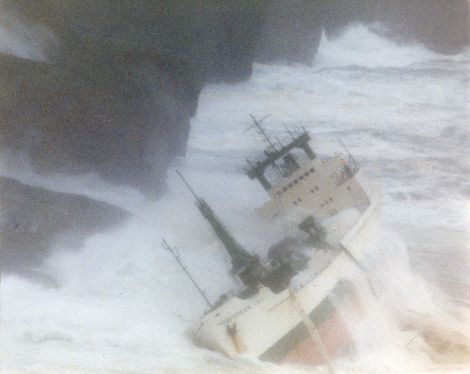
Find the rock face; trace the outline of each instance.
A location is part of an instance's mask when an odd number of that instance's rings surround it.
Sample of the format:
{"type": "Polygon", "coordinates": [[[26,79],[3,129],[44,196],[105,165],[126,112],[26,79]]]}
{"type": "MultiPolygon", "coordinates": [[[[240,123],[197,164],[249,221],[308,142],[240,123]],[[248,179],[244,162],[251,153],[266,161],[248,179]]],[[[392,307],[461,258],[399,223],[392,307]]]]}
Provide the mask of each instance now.
{"type": "Polygon", "coordinates": [[[438,0],[318,0],[273,0],[266,4],[265,13],[257,46],[257,60],[268,63],[275,61],[309,63],[313,60],[323,29],[329,37],[337,35],[349,25],[355,23],[379,23],[384,26],[382,30],[385,36],[399,41],[420,43],[437,52],[448,54],[456,53],[469,44],[469,6],[467,0],[442,1],[438,0]]]}
{"type": "Polygon", "coordinates": [[[255,48],[254,37],[258,33],[261,2],[241,1],[236,4],[214,1],[71,1],[38,0],[33,2],[20,0],[11,3],[20,19],[24,22],[45,24],[59,41],[57,50],[50,54],[50,64],[0,55],[0,109],[2,146],[27,152],[36,171],[41,173],[58,172],[77,174],[96,171],[105,179],[118,183],[129,183],[149,194],[155,193],[161,187],[168,164],[177,154],[184,154],[189,131],[189,121],[196,111],[199,93],[205,80],[233,82],[250,77],[255,48]]]}
{"type": "MultiPolygon", "coordinates": [[[[468,44],[468,4],[466,0],[445,1],[441,0],[243,0],[235,1],[201,0],[1,0],[0,10],[24,26],[10,29],[11,35],[27,32],[23,37],[16,35],[12,40],[40,40],[44,45],[2,49],[27,58],[0,54],[0,147],[28,155],[35,172],[78,174],[96,172],[106,180],[131,185],[150,195],[157,193],[164,182],[166,169],[174,157],[185,152],[190,119],[196,113],[199,94],[205,82],[236,82],[250,77],[254,61],[311,63],[324,30],[328,36],[339,34],[348,24],[380,22],[387,27],[381,31],[391,38],[421,42],[430,48],[443,53],[455,53],[468,44]]],[[[23,184],[7,178],[0,178],[2,271],[29,272],[39,266],[53,244],[61,240],[80,242],[83,237],[121,222],[127,214],[118,208],[75,195],[58,193],[23,184]]],[[[2,23],[0,33],[9,28],[2,23]]]]}
{"type": "Polygon", "coordinates": [[[105,179],[120,183],[131,183],[142,188],[157,188],[168,163],[174,155],[184,152],[189,126],[190,115],[194,113],[199,87],[190,86],[171,71],[171,66],[159,66],[148,56],[135,54],[127,56],[104,56],[95,61],[74,68],[0,55],[0,103],[1,119],[0,134],[2,147],[25,151],[29,154],[33,167],[40,173],[56,172],[80,174],[93,171],[99,172],[105,179]]]}
{"type": "Polygon", "coordinates": [[[432,50],[447,54],[456,53],[469,44],[469,6],[467,0],[453,0],[449,1],[433,0],[396,0],[392,1],[386,0],[327,0],[319,2],[319,10],[327,34],[337,34],[349,24],[356,22],[380,22],[388,29],[385,33],[387,37],[401,41],[422,43],[432,50]]]}
{"type": "Polygon", "coordinates": [[[263,62],[281,61],[311,63],[323,30],[333,36],[351,22],[381,22],[388,26],[387,33],[396,38],[420,41],[438,51],[451,53],[457,51],[468,42],[468,5],[465,0],[445,1],[438,0],[392,1],[380,0],[243,0],[235,2],[212,0],[125,0],[121,1],[101,0],[3,0],[3,4],[25,24],[47,28],[57,42],[44,44],[44,52],[50,63],[27,60],[4,55],[0,56],[0,135],[3,147],[16,149],[28,154],[35,170],[41,173],[58,172],[77,174],[96,171],[105,179],[118,183],[132,184],[147,193],[157,192],[164,181],[166,168],[175,156],[185,151],[190,119],[196,112],[199,94],[205,82],[233,82],[249,78],[254,59],[263,62]]]}
{"type": "Polygon", "coordinates": [[[284,62],[294,62],[310,64],[312,61],[321,39],[323,21],[321,15],[319,4],[317,2],[309,0],[273,0],[266,9],[266,13],[257,44],[256,59],[261,62],[268,63],[279,61],[284,62]]]}
{"type": "Polygon", "coordinates": [[[124,221],[129,215],[126,211],[111,205],[81,196],[72,194],[54,192],[21,183],[13,179],[0,176],[0,193],[2,201],[2,209],[0,217],[0,233],[1,267],[2,273],[14,272],[29,275],[35,272],[49,252],[50,247],[55,244],[66,243],[68,247],[80,246],[84,237],[104,229],[108,229],[124,221]]]}

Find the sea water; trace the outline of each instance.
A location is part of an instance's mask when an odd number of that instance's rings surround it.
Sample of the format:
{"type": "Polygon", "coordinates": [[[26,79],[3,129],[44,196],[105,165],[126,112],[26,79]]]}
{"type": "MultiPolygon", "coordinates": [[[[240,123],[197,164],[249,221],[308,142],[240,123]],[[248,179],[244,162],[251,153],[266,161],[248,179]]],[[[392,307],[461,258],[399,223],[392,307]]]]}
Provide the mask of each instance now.
{"type": "Polygon", "coordinates": [[[173,170],[177,167],[247,249],[262,255],[274,240],[285,235],[287,229],[266,224],[258,218],[254,209],[268,199],[262,188],[243,174],[244,162],[264,148],[263,140],[250,129],[249,114],[266,118],[263,124],[272,136],[284,137],[289,126],[303,126],[313,134],[312,145],[321,158],[342,151],[344,143],[372,184],[382,192],[380,240],[370,244],[367,267],[379,298],[366,305],[366,317],[358,321],[342,311],[355,337],[355,355],[333,362],[338,373],[465,372],[468,363],[451,353],[437,357],[420,337],[424,325],[437,327],[451,341],[470,331],[468,323],[468,241],[470,184],[469,87],[470,57],[468,50],[452,57],[436,54],[419,45],[399,45],[375,34],[365,26],[355,25],[335,40],[323,38],[313,65],[255,65],[252,78],[244,83],[206,85],[201,95],[197,115],[193,118],[187,154],[170,168],[165,192],[159,200],[149,200],[131,188],[110,185],[93,175],[78,177],[40,177],[26,168],[4,167],[2,172],[29,183],[59,191],[78,192],[128,209],[133,215],[127,223],[117,229],[89,237],[80,251],[58,246],[41,270],[59,282],[55,288],[10,274],[1,278],[1,365],[3,373],[104,373],[324,373],[327,369],[272,365],[247,357],[235,361],[194,346],[184,333],[208,308],[171,255],[160,245],[162,237],[178,250],[180,257],[212,302],[223,293],[241,285],[229,275],[230,260],[197,209],[193,199],[173,170]],[[420,316],[404,330],[403,317],[420,316]]]}

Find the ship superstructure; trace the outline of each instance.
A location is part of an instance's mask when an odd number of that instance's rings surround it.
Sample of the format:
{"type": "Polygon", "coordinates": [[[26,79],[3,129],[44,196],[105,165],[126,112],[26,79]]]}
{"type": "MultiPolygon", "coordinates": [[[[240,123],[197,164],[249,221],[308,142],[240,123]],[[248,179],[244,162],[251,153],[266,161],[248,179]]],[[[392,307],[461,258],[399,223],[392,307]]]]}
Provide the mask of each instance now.
{"type": "MultiPolygon", "coordinates": [[[[260,209],[261,214],[267,218],[284,214],[292,210],[311,214],[318,220],[335,214],[350,207],[355,207],[363,212],[370,203],[367,193],[354,177],[359,170],[357,165],[350,155],[347,157],[339,155],[326,160],[321,160],[312,149],[309,144],[311,137],[305,129],[295,128],[289,131],[290,139],[288,143],[284,144],[278,140],[274,144],[266,135],[269,145],[257,161],[249,161],[246,170],[247,175],[252,179],[257,179],[270,196],[271,200],[260,209]],[[300,156],[296,151],[301,150],[300,156]]],[[[266,134],[260,123],[254,118],[256,128],[261,128],[260,132],[266,134]]]]}
{"type": "Polygon", "coordinates": [[[207,203],[193,192],[199,210],[213,228],[232,260],[232,273],[242,281],[245,287],[236,297],[223,296],[207,314],[191,329],[190,334],[197,344],[233,357],[243,353],[273,362],[330,363],[329,357],[351,350],[351,334],[337,310],[338,306],[357,312],[360,308],[358,286],[362,294],[370,292],[370,287],[360,265],[361,252],[374,232],[377,210],[377,199],[358,182],[359,168],[351,156],[337,155],[328,159],[320,159],[309,145],[311,137],[305,129],[291,129],[288,142],[272,141],[257,119],[253,118],[254,126],[267,142],[267,149],[254,161],[249,161],[245,171],[249,178],[258,180],[271,199],[258,210],[264,219],[282,219],[289,216],[288,224],[295,226],[295,235],[287,237],[270,247],[267,258],[262,259],[243,248],[230,233],[207,203]]]}

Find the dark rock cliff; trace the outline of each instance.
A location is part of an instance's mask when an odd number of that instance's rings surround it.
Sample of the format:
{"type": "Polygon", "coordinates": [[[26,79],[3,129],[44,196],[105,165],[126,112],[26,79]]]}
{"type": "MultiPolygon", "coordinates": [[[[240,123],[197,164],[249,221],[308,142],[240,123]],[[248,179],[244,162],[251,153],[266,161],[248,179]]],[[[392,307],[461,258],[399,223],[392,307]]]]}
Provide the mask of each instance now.
{"type": "Polygon", "coordinates": [[[55,192],[21,183],[13,179],[0,176],[0,192],[2,199],[2,210],[0,216],[0,247],[1,269],[2,273],[16,272],[25,275],[34,276],[48,253],[51,246],[66,243],[67,247],[79,247],[86,236],[111,227],[123,222],[129,215],[126,211],[108,204],[77,195],[55,192]]]}
{"type": "Polygon", "coordinates": [[[446,54],[457,53],[469,44],[470,33],[468,1],[464,0],[453,0],[449,1],[435,0],[344,0],[272,0],[266,6],[264,19],[257,44],[257,60],[262,62],[287,61],[310,63],[314,57],[323,29],[329,37],[338,35],[349,25],[355,23],[380,23],[382,33],[387,37],[397,41],[422,43],[432,50],[446,54]]]}
{"type": "Polygon", "coordinates": [[[275,0],[270,2],[266,8],[266,12],[264,20],[257,43],[256,56],[256,60],[265,63],[269,63],[278,61],[283,62],[295,62],[307,64],[311,63],[318,46],[321,39],[323,21],[321,18],[320,6],[319,2],[304,0],[275,0]]]}
{"type": "Polygon", "coordinates": [[[383,22],[392,37],[422,42],[437,51],[456,52],[468,41],[468,6],[465,0],[444,2],[437,0],[391,1],[341,0],[262,0],[256,1],[188,0],[172,1],[124,0],[120,1],[100,0],[34,0],[4,1],[24,23],[45,25],[58,40],[55,50],[48,46],[49,64],[0,55],[0,133],[3,147],[21,149],[28,154],[35,169],[42,173],[53,172],[82,173],[96,170],[103,178],[119,183],[129,183],[149,193],[157,191],[161,186],[167,166],[176,154],[184,154],[191,116],[195,115],[200,91],[205,81],[221,81],[232,82],[249,78],[254,58],[261,62],[288,61],[310,63],[318,46],[323,28],[331,36],[352,22],[383,22]]]}
{"type": "Polygon", "coordinates": [[[59,41],[57,49],[50,54],[50,64],[0,55],[1,122],[0,133],[4,147],[22,150],[28,154],[36,171],[41,172],[85,173],[96,170],[103,178],[119,183],[129,183],[151,195],[161,188],[166,168],[175,155],[184,154],[189,131],[189,120],[196,112],[199,93],[205,81],[236,81],[249,78],[254,57],[254,37],[258,32],[262,11],[260,3],[245,1],[235,3],[215,1],[60,1],[38,0],[33,2],[17,1],[12,6],[20,19],[40,23],[47,26],[59,41]]]}
{"type": "MultiPolygon", "coordinates": [[[[0,147],[27,155],[36,172],[77,174],[96,172],[105,180],[132,185],[150,195],[161,192],[167,167],[175,156],[184,154],[189,131],[190,118],[196,113],[199,94],[205,82],[234,82],[250,78],[253,62],[294,62],[308,64],[312,62],[323,32],[330,36],[336,35],[353,22],[371,23],[378,22],[385,26],[380,29],[386,36],[397,40],[419,42],[441,53],[456,53],[468,44],[468,3],[464,0],[316,0],[118,0],[2,0],[0,6],[20,22],[31,28],[28,38],[37,31],[36,39],[43,41],[41,58],[44,62],[0,54],[0,147]],[[48,35],[54,35],[54,40],[46,40],[48,35]]],[[[79,238],[119,222],[127,215],[117,208],[81,197],[43,190],[0,177],[0,197],[3,209],[1,227],[2,271],[30,272],[38,266],[52,244],[74,232],[79,238]]],[[[23,56],[35,55],[26,51],[23,56]]]]}
{"type": "Polygon", "coordinates": [[[403,42],[413,42],[422,43],[432,50],[446,54],[456,53],[469,44],[470,31],[469,18],[469,6],[467,0],[372,0],[329,0],[321,2],[320,10],[327,34],[331,35],[338,34],[346,26],[352,23],[362,22],[366,23],[379,22],[387,28],[385,36],[403,42]]]}

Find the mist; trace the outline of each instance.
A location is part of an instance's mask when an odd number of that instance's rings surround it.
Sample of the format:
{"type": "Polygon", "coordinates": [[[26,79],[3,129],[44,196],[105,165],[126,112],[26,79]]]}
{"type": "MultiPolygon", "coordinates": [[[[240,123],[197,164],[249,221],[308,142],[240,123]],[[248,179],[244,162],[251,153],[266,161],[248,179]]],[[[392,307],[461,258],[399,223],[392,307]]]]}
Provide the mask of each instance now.
{"type": "MultiPolygon", "coordinates": [[[[360,1],[344,7],[342,15],[334,6],[309,7],[297,1],[283,21],[285,5],[257,6],[193,8],[190,1],[179,9],[167,4],[167,10],[179,15],[174,25],[152,29],[152,9],[142,18],[133,12],[133,19],[146,19],[139,31],[120,20],[113,32],[108,30],[114,7],[104,4],[87,23],[81,23],[88,13],[67,3],[59,10],[46,1],[37,6],[4,1],[0,20],[2,140],[1,164],[2,306],[2,372],[60,372],[268,373],[323,372],[324,368],[278,366],[247,358],[236,360],[194,346],[185,333],[207,308],[172,256],[159,245],[163,237],[175,247],[211,301],[241,285],[230,274],[230,261],[194,204],[193,199],[174,172],[177,167],[213,208],[244,246],[261,255],[280,231],[260,219],[254,209],[268,199],[264,191],[241,172],[246,160],[263,149],[263,141],[247,130],[250,115],[270,115],[265,122],[268,131],[281,136],[286,125],[305,126],[313,136],[313,147],[321,157],[341,151],[341,139],[348,147],[373,185],[382,192],[380,241],[370,244],[367,268],[379,296],[379,308],[370,307],[363,322],[346,317],[355,340],[355,355],[334,362],[338,372],[464,372],[468,367],[468,273],[469,181],[469,53],[465,31],[457,31],[469,21],[466,4],[448,31],[431,36],[422,30],[399,27],[397,18],[409,8],[397,2],[395,10],[378,2],[375,11],[364,12],[360,1]],[[176,26],[187,21],[194,8],[198,11],[183,33],[196,35],[185,43],[168,37],[176,26]],[[444,340],[445,346],[440,353],[417,336],[425,330],[444,340]],[[245,22],[240,30],[229,32],[231,19],[245,22]],[[212,20],[218,20],[217,27],[207,32],[212,20]],[[110,43],[98,55],[104,39],[110,43]],[[78,16],[72,23],[64,14],[78,16]],[[418,315],[413,325],[403,324],[418,315]]],[[[426,9],[422,16],[424,22],[438,11],[426,9]]],[[[124,6],[117,14],[129,12],[124,6]]]]}

